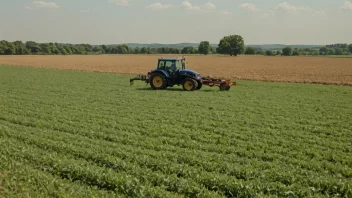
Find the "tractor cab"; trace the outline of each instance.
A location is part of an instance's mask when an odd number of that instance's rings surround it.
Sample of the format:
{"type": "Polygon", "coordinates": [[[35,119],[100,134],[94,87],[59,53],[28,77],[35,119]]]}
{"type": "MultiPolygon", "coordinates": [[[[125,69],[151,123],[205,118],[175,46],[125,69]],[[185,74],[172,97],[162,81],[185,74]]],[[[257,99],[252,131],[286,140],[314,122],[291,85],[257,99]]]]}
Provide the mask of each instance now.
{"type": "Polygon", "coordinates": [[[200,78],[201,78],[199,73],[195,71],[186,69],[185,66],[186,68],[185,58],[159,58],[158,61],[157,68],[150,73],[159,72],[160,72],[164,74],[167,78],[176,78],[174,83],[170,83],[173,84],[182,84],[181,80],[185,77],[190,77],[195,79],[196,80],[200,80],[200,78]]]}
{"type": "Polygon", "coordinates": [[[171,77],[175,77],[177,76],[177,72],[183,69],[184,69],[184,61],[183,59],[169,58],[159,58],[158,61],[157,70],[161,70],[167,72],[167,74],[171,77]]]}

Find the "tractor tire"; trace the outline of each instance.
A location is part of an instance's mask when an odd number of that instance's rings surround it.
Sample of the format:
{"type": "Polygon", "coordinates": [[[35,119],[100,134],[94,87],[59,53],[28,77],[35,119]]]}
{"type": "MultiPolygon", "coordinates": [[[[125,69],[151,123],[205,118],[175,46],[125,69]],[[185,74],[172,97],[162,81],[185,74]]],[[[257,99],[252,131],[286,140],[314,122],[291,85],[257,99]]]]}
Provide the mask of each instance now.
{"type": "Polygon", "coordinates": [[[197,81],[198,85],[196,89],[196,90],[200,90],[202,87],[202,82],[201,81],[197,81]]]}
{"type": "Polygon", "coordinates": [[[156,74],[152,74],[150,78],[150,84],[152,89],[155,90],[159,90],[166,89],[167,87],[167,81],[165,76],[159,73],[154,73],[156,74]]]}
{"type": "Polygon", "coordinates": [[[183,84],[183,89],[186,91],[193,91],[197,89],[198,85],[197,81],[191,78],[185,78],[183,81],[182,86],[183,84]]]}

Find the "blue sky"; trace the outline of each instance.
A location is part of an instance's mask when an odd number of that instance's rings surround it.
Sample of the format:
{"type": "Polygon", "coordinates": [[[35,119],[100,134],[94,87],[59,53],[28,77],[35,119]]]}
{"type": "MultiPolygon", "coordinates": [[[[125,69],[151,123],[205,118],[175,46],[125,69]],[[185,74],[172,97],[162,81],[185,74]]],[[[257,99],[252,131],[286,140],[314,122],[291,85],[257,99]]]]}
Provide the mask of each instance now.
{"type": "Polygon", "coordinates": [[[44,0],[40,1],[24,0],[0,0],[0,40],[4,39],[9,41],[20,40],[25,41],[79,43],[101,44],[134,43],[165,43],[198,42],[206,40],[216,44],[224,36],[232,34],[238,34],[244,37],[245,44],[309,44],[352,43],[352,1],[348,0],[229,0],[123,0],[44,0]]]}

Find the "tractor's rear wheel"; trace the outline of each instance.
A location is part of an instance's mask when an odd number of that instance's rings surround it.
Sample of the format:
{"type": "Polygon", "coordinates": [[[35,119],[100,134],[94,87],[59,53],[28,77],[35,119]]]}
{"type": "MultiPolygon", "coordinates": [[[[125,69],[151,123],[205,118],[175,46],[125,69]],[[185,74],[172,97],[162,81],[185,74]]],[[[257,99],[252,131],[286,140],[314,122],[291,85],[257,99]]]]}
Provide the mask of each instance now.
{"type": "Polygon", "coordinates": [[[197,81],[191,78],[185,78],[183,81],[183,89],[187,91],[195,91],[193,90],[197,89],[198,85],[197,81]]]}
{"type": "Polygon", "coordinates": [[[159,73],[154,73],[156,74],[152,74],[150,78],[150,82],[151,88],[155,90],[162,89],[166,89],[167,87],[167,82],[165,76],[159,73]]]}

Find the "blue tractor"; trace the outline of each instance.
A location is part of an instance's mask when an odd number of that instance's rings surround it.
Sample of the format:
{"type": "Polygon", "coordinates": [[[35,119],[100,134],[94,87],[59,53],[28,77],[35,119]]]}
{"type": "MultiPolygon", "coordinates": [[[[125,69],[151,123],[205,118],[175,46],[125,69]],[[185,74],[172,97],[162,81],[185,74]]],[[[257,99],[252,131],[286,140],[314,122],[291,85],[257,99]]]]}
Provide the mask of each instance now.
{"type": "MultiPolygon", "coordinates": [[[[187,91],[192,91],[201,89],[203,84],[211,86],[219,86],[220,90],[229,90],[230,86],[229,81],[225,80],[209,78],[202,78],[198,72],[191,70],[186,69],[185,57],[180,58],[158,58],[157,69],[153,70],[146,75],[138,75],[137,77],[129,79],[132,86],[134,80],[142,80],[150,84],[151,88],[155,90],[160,90],[167,89],[167,87],[172,87],[175,85],[182,85],[183,89],[187,91]]],[[[237,83],[233,83],[230,85],[234,85],[237,83]]]]}

